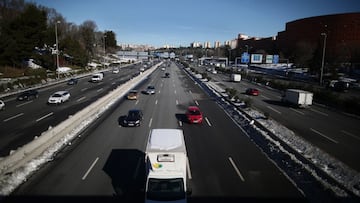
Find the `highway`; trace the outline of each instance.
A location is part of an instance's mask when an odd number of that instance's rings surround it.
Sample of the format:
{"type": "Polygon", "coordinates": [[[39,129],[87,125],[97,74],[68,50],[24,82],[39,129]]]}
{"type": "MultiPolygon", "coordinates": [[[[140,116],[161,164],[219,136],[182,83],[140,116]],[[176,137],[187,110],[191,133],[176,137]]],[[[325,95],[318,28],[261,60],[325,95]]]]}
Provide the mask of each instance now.
{"type": "MultiPolygon", "coordinates": [[[[189,176],[192,192],[189,202],[207,201],[212,202],[268,201],[293,202],[305,200],[302,193],[274,164],[209,96],[175,64],[171,62],[171,66],[166,68],[166,72],[170,72],[170,78],[164,78],[164,71],[158,69],[143,83],[136,88],[140,91],[151,85],[156,86],[156,93],[152,95],[139,94],[138,101],[122,99],[92,125],[75,141],[61,152],[53,161],[46,165],[15,191],[13,195],[26,200],[33,197],[50,201],[89,200],[102,202],[106,201],[113,202],[124,199],[130,202],[143,202],[145,177],[144,154],[146,143],[150,129],[157,128],[178,128],[183,129],[190,163],[189,176]],[[140,127],[122,127],[118,122],[119,117],[126,114],[128,110],[134,108],[141,109],[145,115],[140,127]],[[188,124],[185,119],[185,111],[188,105],[198,105],[203,112],[205,121],[201,124],[188,124]]],[[[74,98],[71,105],[76,105],[74,98]]],[[[92,90],[96,92],[99,87],[92,90]]]]}
{"type": "MultiPolygon", "coordinates": [[[[302,109],[290,107],[281,103],[281,92],[280,92],[269,87],[245,80],[244,79],[239,83],[229,82],[230,76],[223,74],[212,74],[208,72],[213,81],[219,84],[223,89],[230,88],[236,89],[242,98],[251,98],[252,104],[252,108],[258,109],[262,112],[268,112],[271,118],[275,120],[306,140],[345,164],[355,170],[360,172],[360,163],[356,154],[360,154],[360,133],[359,118],[340,112],[335,109],[331,109],[325,106],[316,104],[311,106],[310,108],[302,109]],[[257,88],[260,92],[259,96],[250,96],[245,94],[245,89],[250,88],[257,88]]],[[[205,68],[199,68],[199,70],[205,71],[205,68]]]]}
{"type": "Polygon", "coordinates": [[[111,71],[105,73],[105,79],[99,83],[93,83],[89,82],[91,76],[84,77],[79,79],[78,84],[74,85],[68,85],[67,81],[54,85],[48,86],[38,89],[39,97],[35,99],[27,101],[17,101],[16,99],[17,95],[6,97],[1,99],[6,103],[6,109],[0,113],[0,156],[7,156],[11,150],[14,150],[34,139],[34,137],[39,136],[51,126],[55,126],[61,122],[93,102],[121,84],[125,82],[134,74],[138,74],[140,65],[132,65],[127,67],[123,67],[121,73],[115,74],[111,73],[111,71]],[[59,90],[67,90],[70,94],[70,100],[60,105],[47,105],[47,101],[50,95],[59,90]]]}

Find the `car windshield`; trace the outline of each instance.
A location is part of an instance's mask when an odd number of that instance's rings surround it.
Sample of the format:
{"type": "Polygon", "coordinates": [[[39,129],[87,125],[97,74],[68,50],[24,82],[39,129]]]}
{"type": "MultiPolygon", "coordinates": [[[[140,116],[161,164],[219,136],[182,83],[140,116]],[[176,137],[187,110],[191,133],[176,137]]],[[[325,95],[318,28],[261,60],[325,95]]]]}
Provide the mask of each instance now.
{"type": "Polygon", "coordinates": [[[188,113],[191,115],[201,115],[200,111],[196,109],[191,109],[187,111],[189,112],[188,113]]]}
{"type": "Polygon", "coordinates": [[[53,94],[52,97],[62,97],[62,95],[58,94],[53,94]]]}
{"type": "Polygon", "coordinates": [[[181,178],[171,179],[158,179],[150,178],[148,182],[147,199],[157,201],[171,201],[183,199],[185,198],[185,191],[183,186],[184,184],[182,179],[181,178]]]}

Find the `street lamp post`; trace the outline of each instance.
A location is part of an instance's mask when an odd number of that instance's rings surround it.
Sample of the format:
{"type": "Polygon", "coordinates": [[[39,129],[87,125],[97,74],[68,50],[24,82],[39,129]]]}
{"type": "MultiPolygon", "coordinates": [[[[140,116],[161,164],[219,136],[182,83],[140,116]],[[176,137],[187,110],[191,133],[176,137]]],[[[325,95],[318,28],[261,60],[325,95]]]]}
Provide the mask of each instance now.
{"type": "Polygon", "coordinates": [[[105,64],[106,60],[105,62],[106,52],[106,40],[105,42],[106,38],[106,36],[104,33],[103,37],[104,43],[104,54],[103,63],[105,68],[105,64]]]}
{"type": "Polygon", "coordinates": [[[56,67],[57,77],[59,80],[59,54],[58,41],[57,26],[57,24],[60,24],[60,21],[56,21],[55,25],[55,29],[56,45],[56,67]]]}
{"type": "Polygon", "coordinates": [[[325,56],[326,44],[327,34],[325,33],[321,33],[322,36],[324,36],[323,48],[322,59],[320,74],[320,85],[322,85],[323,75],[324,64],[325,56]]]}

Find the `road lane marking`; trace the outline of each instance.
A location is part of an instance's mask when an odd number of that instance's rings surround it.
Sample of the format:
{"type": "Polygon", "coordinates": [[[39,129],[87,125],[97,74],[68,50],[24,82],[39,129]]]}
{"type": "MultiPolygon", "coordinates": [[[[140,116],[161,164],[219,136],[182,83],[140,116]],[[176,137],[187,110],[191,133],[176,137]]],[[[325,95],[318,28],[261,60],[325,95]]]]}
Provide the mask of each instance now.
{"type": "Polygon", "coordinates": [[[316,110],[312,108],[310,108],[310,110],[317,113],[325,116],[330,116],[326,113],[322,112],[318,110],[316,110]]]}
{"type": "Polygon", "coordinates": [[[231,157],[228,157],[229,160],[237,174],[244,183],[245,181],[245,180],[240,171],[234,162],[231,157]]]}
{"type": "Polygon", "coordinates": [[[16,115],[8,118],[2,121],[5,122],[6,122],[21,116],[25,114],[24,113],[20,113],[16,115]]]}
{"type": "Polygon", "coordinates": [[[360,140],[360,137],[358,137],[351,133],[344,130],[341,130],[341,132],[356,139],[360,140]]]}
{"type": "Polygon", "coordinates": [[[89,88],[85,88],[81,89],[81,91],[84,91],[88,89],[89,88]]]}
{"type": "Polygon", "coordinates": [[[53,112],[49,113],[47,115],[43,116],[35,121],[38,122],[54,114],[53,112]]]}
{"type": "Polygon", "coordinates": [[[78,99],[77,98],[77,102],[79,102],[87,98],[84,96],[82,97],[78,99]]]}
{"type": "Polygon", "coordinates": [[[199,102],[198,104],[197,100],[195,100],[195,104],[198,106],[199,106],[199,102]]]}
{"type": "Polygon", "coordinates": [[[149,126],[148,124],[149,128],[150,128],[152,124],[152,117],[149,122],[149,126]]]}
{"type": "Polygon", "coordinates": [[[179,121],[179,126],[182,127],[182,121],[179,121]]]}
{"type": "Polygon", "coordinates": [[[189,93],[192,94],[192,92],[193,91],[189,90],[189,93]]]}
{"type": "Polygon", "coordinates": [[[176,94],[176,90],[174,90],[174,94],[176,94]]]}
{"type": "Polygon", "coordinates": [[[210,122],[206,116],[205,119],[209,126],[212,126],[210,122]]]}
{"type": "Polygon", "coordinates": [[[103,90],[103,88],[101,88],[96,91],[99,92],[103,90]]]}
{"type": "Polygon", "coordinates": [[[270,106],[265,106],[268,108],[274,111],[279,114],[281,114],[281,112],[275,109],[270,106]]]}
{"type": "Polygon", "coordinates": [[[139,102],[139,100],[136,100],[135,104],[136,106],[139,102]]]}
{"type": "Polygon", "coordinates": [[[177,99],[176,101],[176,105],[180,104],[179,103],[177,99]]]}
{"type": "Polygon", "coordinates": [[[22,106],[30,103],[34,101],[32,100],[29,101],[16,105],[16,107],[21,107],[22,106]]]}
{"type": "Polygon", "coordinates": [[[291,110],[302,115],[306,115],[304,113],[300,111],[293,108],[288,108],[291,110]]]}
{"type": "Polygon", "coordinates": [[[114,85],[117,83],[115,82],[113,82],[110,84],[114,85]]]}
{"type": "Polygon", "coordinates": [[[156,106],[158,104],[158,100],[156,100],[155,103],[156,106]]]}
{"type": "Polygon", "coordinates": [[[99,157],[97,157],[91,165],[90,167],[87,171],[82,178],[82,180],[85,180],[88,175],[99,159],[99,157]]]}
{"type": "Polygon", "coordinates": [[[265,99],[270,100],[270,98],[263,95],[259,95],[265,99]]]}
{"type": "Polygon", "coordinates": [[[310,130],[319,135],[337,144],[338,144],[338,141],[335,140],[329,137],[318,131],[314,129],[310,128],[310,130]]]}
{"type": "Polygon", "coordinates": [[[189,161],[188,156],[186,159],[187,163],[187,168],[189,181],[190,180],[192,179],[192,174],[191,173],[189,161]]]}

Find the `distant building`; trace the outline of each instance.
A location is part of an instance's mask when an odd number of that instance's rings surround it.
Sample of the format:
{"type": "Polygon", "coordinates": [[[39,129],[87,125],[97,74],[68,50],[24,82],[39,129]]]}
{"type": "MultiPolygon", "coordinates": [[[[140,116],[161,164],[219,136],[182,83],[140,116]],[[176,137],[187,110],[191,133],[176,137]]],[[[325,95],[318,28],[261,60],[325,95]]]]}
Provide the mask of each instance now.
{"type": "Polygon", "coordinates": [[[211,48],[211,43],[209,42],[205,42],[204,44],[204,48],[211,48]]]}
{"type": "Polygon", "coordinates": [[[214,44],[214,48],[219,48],[221,45],[222,44],[218,41],[215,41],[214,44]]]}
{"type": "Polygon", "coordinates": [[[190,44],[190,47],[193,48],[198,48],[202,47],[201,43],[199,42],[194,42],[190,44]]]}
{"type": "Polygon", "coordinates": [[[278,46],[286,55],[290,55],[300,46],[306,46],[320,50],[323,46],[324,38],[326,33],[326,59],[327,61],[331,60],[339,62],[345,62],[354,61],[354,57],[360,48],[360,13],[347,13],[345,14],[338,14],[319,16],[300,19],[286,23],[286,27],[284,31],[278,32],[277,42],[278,46]]]}

